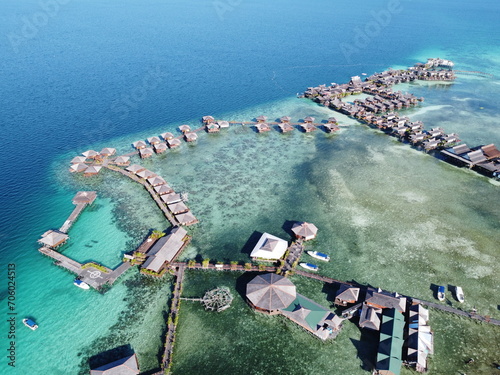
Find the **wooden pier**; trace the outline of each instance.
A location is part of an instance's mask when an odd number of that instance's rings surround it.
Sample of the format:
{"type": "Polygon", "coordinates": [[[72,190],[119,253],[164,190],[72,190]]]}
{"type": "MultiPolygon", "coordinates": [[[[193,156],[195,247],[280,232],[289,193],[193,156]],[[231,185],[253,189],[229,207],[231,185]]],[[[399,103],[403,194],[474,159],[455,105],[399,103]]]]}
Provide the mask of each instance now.
{"type": "Polygon", "coordinates": [[[175,217],[168,209],[166,205],[159,197],[154,190],[145,180],[141,179],[135,175],[116,166],[112,165],[108,165],[107,168],[114,171],[118,172],[128,177],[134,181],[144,186],[144,187],[155,201],[166,217],[172,226],[179,226],[179,222],[175,217]]]}
{"type": "Polygon", "coordinates": [[[288,250],[288,254],[285,260],[281,270],[281,275],[286,275],[287,273],[295,268],[304,250],[304,247],[301,240],[297,240],[296,242],[292,243],[288,250]]]}
{"type": "Polygon", "coordinates": [[[68,218],[61,227],[59,231],[63,233],[67,233],[70,228],[79,216],[84,209],[89,205],[93,203],[97,195],[95,191],[79,191],[73,199],[73,203],[77,206],[75,208],[68,218]]]}

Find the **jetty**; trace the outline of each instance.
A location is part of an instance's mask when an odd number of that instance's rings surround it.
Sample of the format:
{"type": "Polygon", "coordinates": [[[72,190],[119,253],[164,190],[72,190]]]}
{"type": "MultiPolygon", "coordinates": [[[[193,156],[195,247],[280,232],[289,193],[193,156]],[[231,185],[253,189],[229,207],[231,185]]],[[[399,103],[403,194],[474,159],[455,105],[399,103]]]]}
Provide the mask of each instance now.
{"type": "Polygon", "coordinates": [[[68,218],[61,227],[59,231],[63,233],[67,233],[70,228],[82,212],[87,206],[92,204],[95,200],[97,196],[96,191],[80,191],[73,197],[72,201],[76,206],[75,208],[68,218]]]}

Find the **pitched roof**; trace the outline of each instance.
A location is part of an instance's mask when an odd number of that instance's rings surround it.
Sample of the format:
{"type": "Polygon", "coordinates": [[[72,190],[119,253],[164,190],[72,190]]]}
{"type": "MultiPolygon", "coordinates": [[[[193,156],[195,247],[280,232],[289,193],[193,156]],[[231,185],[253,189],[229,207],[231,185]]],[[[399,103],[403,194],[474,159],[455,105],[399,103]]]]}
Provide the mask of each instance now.
{"type": "Polygon", "coordinates": [[[274,259],[278,259],[282,257],[286,251],[288,245],[287,241],[279,238],[268,233],[263,233],[250,255],[251,257],[255,258],[274,259]]]}
{"type": "Polygon", "coordinates": [[[102,168],[101,166],[93,165],[91,165],[86,169],[84,173],[87,174],[98,174],[102,168]]]}
{"type": "Polygon", "coordinates": [[[154,176],[147,179],[147,180],[150,185],[155,186],[166,184],[166,182],[163,177],[158,176],[154,176]]]}
{"type": "Polygon", "coordinates": [[[161,195],[164,194],[166,194],[174,192],[174,190],[167,184],[162,184],[164,185],[159,185],[154,187],[155,192],[161,195]]]}
{"type": "Polygon", "coordinates": [[[131,157],[125,156],[118,156],[114,161],[115,163],[120,164],[124,164],[129,162],[130,158],[131,157]]]}
{"type": "Polygon", "coordinates": [[[188,125],[181,125],[180,127],[179,125],[179,130],[182,132],[186,132],[191,130],[191,127],[188,125]]]}
{"type": "Polygon", "coordinates": [[[87,158],[94,158],[100,154],[93,150],[89,150],[84,152],[81,154],[87,158]]]}
{"type": "Polygon", "coordinates": [[[306,238],[314,237],[316,234],[318,230],[316,226],[314,224],[305,222],[295,222],[292,228],[292,231],[298,236],[306,238]]]}
{"type": "Polygon", "coordinates": [[[338,299],[342,301],[351,302],[356,302],[358,298],[359,294],[360,288],[354,287],[344,284],[342,284],[337,292],[336,299],[338,299]]]}
{"type": "Polygon", "coordinates": [[[137,164],[133,164],[133,165],[128,166],[125,170],[136,174],[141,171],[147,169],[137,164]]]}
{"type": "Polygon", "coordinates": [[[136,375],[140,373],[137,358],[135,354],[121,359],[97,368],[90,371],[90,375],[136,375]]]}
{"type": "Polygon", "coordinates": [[[83,163],[75,163],[77,164],[72,164],[70,167],[70,171],[77,172],[81,172],[85,171],[88,167],[88,165],[83,163]]]}
{"type": "Polygon", "coordinates": [[[144,141],[140,140],[138,141],[137,141],[132,144],[136,149],[145,148],[147,145],[144,141]]]}
{"type": "Polygon", "coordinates": [[[161,198],[164,203],[169,204],[175,203],[181,201],[182,199],[180,195],[181,194],[175,193],[169,193],[171,194],[167,194],[161,195],[161,198]]]}
{"type": "Polygon", "coordinates": [[[180,145],[181,143],[182,142],[178,139],[174,139],[176,138],[167,140],[167,143],[169,147],[175,147],[180,145]]]}
{"type": "Polygon", "coordinates": [[[329,310],[302,295],[297,293],[294,301],[288,306],[282,309],[281,312],[285,315],[310,331],[314,332],[322,325],[322,321],[329,315],[332,314],[329,310]]]}
{"type": "Polygon", "coordinates": [[[395,308],[401,312],[405,312],[406,308],[406,297],[395,297],[391,295],[384,293],[380,293],[373,290],[368,290],[366,296],[365,302],[371,306],[381,308],[395,308]]]}
{"type": "Polygon", "coordinates": [[[381,309],[372,307],[364,303],[360,315],[359,326],[362,328],[368,328],[374,330],[378,330],[380,327],[380,319],[381,309]]]}
{"type": "Polygon", "coordinates": [[[169,209],[172,213],[177,214],[185,212],[189,210],[183,201],[167,205],[169,209]]]}
{"type": "Polygon", "coordinates": [[[170,132],[164,132],[166,133],[162,133],[161,136],[164,140],[168,140],[174,138],[173,134],[170,132]]]}
{"type": "Polygon", "coordinates": [[[48,246],[49,247],[55,247],[61,244],[66,241],[69,237],[67,234],[59,232],[59,231],[50,230],[42,235],[42,237],[39,241],[39,242],[48,246]]]}
{"type": "Polygon", "coordinates": [[[267,274],[258,275],[247,284],[246,292],[246,296],[251,303],[256,307],[268,311],[273,311],[287,307],[296,299],[296,289],[294,284],[288,279],[282,276],[272,273],[265,273],[267,274]]]}
{"type": "Polygon", "coordinates": [[[197,221],[196,217],[190,212],[192,211],[189,211],[175,215],[177,220],[178,220],[181,225],[187,225],[197,221]]]}
{"type": "Polygon", "coordinates": [[[168,235],[160,238],[147,253],[148,257],[142,266],[142,268],[148,269],[158,273],[165,262],[170,262],[178,253],[184,244],[183,238],[188,234],[185,229],[181,227],[174,227],[168,235]]]}
{"type": "Polygon", "coordinates": [[[84,156],[78,156],[74,157],[71,161],[72,164],[83,163],[86,161],[86,157],[84,156]]]}
{"type": "Polygon", "coordinates": [[[151,137],[147,138],[148,142],[153,145],[161,142],[160,138],[156,136],[151,137]]]}
{"type": "Polygon", "coordinates": [[[107,147],[109,148],[103,148],[100,152],[101,155],[106,156],[110,156],[115,154],[116,153],[116,149],[115,148],[111,148],[107,147]]]}
{"type": "Polygon", "coordinates": [[[95,199],[97,195],[95,191],[80,191],[73,197],[72,202],[74,204],[79,204],[88,203],[88,204],[92,203],[95,199]]]}
{"type": "Polygon", "coordinates": [[[187,133],[186,132],[185,137],[187,141],[192,141],[197,140],[198,136],[196,133],[187,133]]]}
{"type": "Polygon", "coordinates": [[[157,175],[153,172],[147,169],[144,169],[137,172],[136,173],[137,176],[142,178],[147,179],[155,176],[157,175]]]}

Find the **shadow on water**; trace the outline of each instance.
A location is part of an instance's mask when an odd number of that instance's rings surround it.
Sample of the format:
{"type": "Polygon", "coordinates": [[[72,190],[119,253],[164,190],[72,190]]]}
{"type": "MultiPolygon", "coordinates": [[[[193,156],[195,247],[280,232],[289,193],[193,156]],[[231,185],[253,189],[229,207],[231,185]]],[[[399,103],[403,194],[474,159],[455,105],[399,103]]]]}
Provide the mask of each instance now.
{"type": "Polygon", "coordinates": [[[262,232],[254,231],[249,238],[243,247],[241,251],[241,253],[249,255],[257,243],[260,238],[263,234],[262,232]]]}
{"type": "Polygon", "coordinates": [[[89,365],[91,369],[94,369],[110,363],[134,354],[134,350],[132,349],[131,345],[127,344],[128,345],[123,345],[100,353],[89,358],[89,365]]]}
{"type": "Polygon", "coordinates": [[[374,362],[376,358],[378,349],[379,336],[378,332],[366,329],[360,329],[361,333],[360,340],[350,339],[357,351],[357,355],[362,363],[360,367],[366,371],[372,371],[375,366],[374,362]]]}
{"type": "Polygon", "coordinates": [[[246,287],[249,282],[256,276],[262,273],[258,272],[245,272],[244,274],[237,278],[235,288],[236,290],[240,295],[243,300],[246,301],[246,287]]]}
{"type": "Polygon", "coordinates": [[[292,220],[286,220],[283,225],[282,228],[285,232],[289,234],[292,238],[295,238],[295,236],[292,230],[293,225],[298,221],[292,220]]]}

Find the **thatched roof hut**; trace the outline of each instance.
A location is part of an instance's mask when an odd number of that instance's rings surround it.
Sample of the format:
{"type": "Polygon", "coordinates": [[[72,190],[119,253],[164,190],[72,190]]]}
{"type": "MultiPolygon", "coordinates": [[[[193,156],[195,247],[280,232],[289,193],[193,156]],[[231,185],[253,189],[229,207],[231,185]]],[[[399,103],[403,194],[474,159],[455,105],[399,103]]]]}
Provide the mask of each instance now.
{"type": "Polygon", "coordinates": [[[169,204],[177,203],[178,202],[182,201],[180,194],[176,193],[169,193],[171,194],[167,194],[161,195],[161,197],[162,201],[168,205],[169,204]]]}
{"type": "Polygon", "coordinates": [[[198,139],[198,135],[196,133],[192,133],[192,132],[190,133],[186,133],[185,132],[184,137],[187,142],[193,142],[197,140],[198,139]]]}
{"type": "Polygon", "coordinates": [[[353,287],[345,284],[342,284],[337,292],[335,299],[335,304],[345,306],[348,304],[356,303],[358,299],[360,290],[361,289],[357,287],[353,287]]]}
{"type": "Polygon", "coordinates": [[[288,279],[282,276],[272,273],[266,273],[255,277],[247,284],[246,293],[246,297],[251,306],[260,312],[264,312],[270,314],[275,314],[279,313],[279,310],[288,307],[295,299],[297,295],[295,285],[288,279]]]}
{"type": "Polygon", "coordinates": [[[283,116],[280,118],[280,122],[283,123],[289,123],[291,121],[291,117],[287,116],[283,116]]]}
{"type": "Polygon", "coordinates": [[[315,118],[310,116],[308,116],[304,118],[304,122],[307,123],[313,123],[315,120],[315,118]]]}
{"type": "Polygon", "coordinates": [[[97,193],[94,191],[80,191],[74,197],[73,196],[72,203],[76,205],[79,204],[89,204],[93,203],[97,196],[97,193]]]}
{"type": "Polygon", "coordinates": [[[181,145],[181,141],[179,139],[173,138],[175,139],[171,139],[167,140],[167,145],[168,143],[169,148],[173,148],[177,147],[181,145]]]}
{"type": "Polygon", "coordinates": [[[96,175],[99,173],[102,168],[101,166],[94,165],[90,165],[84,172],[84,176],[87,176],[96,175]]]}
{"type": "Polygon", "coordinates": [[[255,126],[257,130],[259,133],[266,132],[271,130],[270,126],[266,123],[262,123],[264,122],[255,124],[255,126]]]}
{"type": "Polygon", "coordinates": [[[149,179],[149,178],[157,176],[157,174],[147,169],[144,169],[136,173],[137,176],[144,179],[149,179]]]}
{"type": "Polygon", "coordinates": [[[152,145],[155,145],[161,142],[160,138],[156,136],[152,136],[152,137],[147,138],[148,142],[152,145]]]}
{"type": "Polygon", "coordinates": [[[152,156],[154,153],[154,152],[151,148],[147,147],[145,148],[143,148],[139,149],[140,157],[144,159],[144,158],[148,158],[152,156]]]}
{"type": "Polygon", "coordinates": [[[130,172],[136,174],[139,172],[143,171],[147,168],[145,168],[137,164],[134,164],[126,168],[125,169],[125,170],[130,172]]]}
{"type": "Polygon", "coordinates": [[[99,154],[99,153],[93,150],[89,150],[84,152],[81,154],[87,158],[93,159],[100,155],[99,154]]]}
{"type": "Polygon", "coordinates": [[[166,143],[162,142],[161,142],[154,145],[154,149],[157,154],[162,153],[166,151],[168,147],[167,147],[166,143]]]}
{"type": "Polygon", "coordinates": [[[90,371],[90,375],[136,375],[140,373],[137,357],[136,357],[135,353],[132,355],[99,367],[90,371]]]}
{"type": "Polygon", "coordinates": [[[257,122],[262,123],[267,121],[267,117],[262,115],[261,115],[257,117],[256,118],[257,122]]]}
{"type": "Polygon", "coordinates": [[[191,127],[188,125],[181,125],[180,127],[179,125],[179,130],[183,133],[185,134],[186,133],[191,131],[191,127]]]}
{"type": "Polygon", "coordinates": [[[121,166],[126,166],[130,164],[130,157],[126,156],[118,156],[114,161],[115,164],[121,166]]]}
{"type": "Polygon", "coordinates": [[[107,147],[109,148],[104,148],[100,151],[100,155],[102,156],[106,156],[108,157],[114,155],[116,153],[116,149],[115,148],[111,148],[107,147]]]}
{"type": "Polygon", "coordinates": [[[189,209],[185,204],[185,203],[181,201],[176,203],[170,204],[168,205],[168,209],[175,215],[183,213],[189,211],[189,209]]]}
{"type": "Polygon", "coordinates": [[[61,245],[65,243],[67,241],[69,237],[67,234],[57,231],[53,230],[49,230],[43,234],[41,239],[38,240],[38,242],[48,247],[52,248],[56,248],[61,245]]]}
{"type": "Polygon", "coordinates": [[[220,126],[218,124],[212,123],[210,123],[206,125],[205,128],[208,133],[212,133],[219,132],[220,130],[220,126]]]}
{"type": "Polygon", "coordinates": [[[181,213],[176,215],[176,219],[179,221],[180,225],[190,225],[194,224],[198,222],[197,218],[190,212],[192,211],[187,211],[183,213],[181,213]]]}
{"type": "Polygon", "coordinates": [[[72,164],[85,163],[87,158],[83,156],[77,156],[75,157],[71,160],[71,162],[72,164]]]}
{"type": "Polygon", "coordinates": [[[174,135],[170,132],[164,132],[166,133],[162,133],[161,136],[165,141],[167,141],[174,138],[174,135]]]}
{"type": "Polygon", "coordinates": [[[212,116],[206,115],[208,116],[203,116],[202,119],[203,123],[207,124],[215,121],[214,117],[212,116]]]}
{"type": "Polygon", "coordinates": [[[153,176],[155,177],[148,178],[147,180],[150,185],[154,187],[157,186],[166,184],[166,182],[163,177],[157,176],[153,176]]]}
{"type": "Polygon", "coordinates": [[[175,191],[167,184],[162,184],[164,185],[155,186],[154,190],[155,190],[157,194],[161,195],[173,193],[175,191]]]}
{"type": "Polygon", "coordinates": [[[86,171],[88,167],[88,165],[83,163],[78,163],[76,164],[72,164],[69,169],[69,171],[73,173],[74,172],[80,173],[86,171]]]}
{"type": "Polygon", "coordinates": [[[289,132],[294,130],[294,128],[290,123],[284,122],[283,124],[283,122],[278,125],[280,129],[283,133],[289,132]]]}
{"type": "Polygon", "coordinates": [[[218,124],[221,129],[224,128],[229,128],[230,125],[228,121],[217,121],[217,126],[218,124]]]}
{"type": "Polygon", "coordinates": [[[142,149],[147,147],[147,146],[146,142],[145,142],[141,140],[140,140],[138,141],[137,141],[133,143],[132,142],[133,147],[137,149],[138,150],[142,149]]]}
{"type": "Polygon", "coordinates": [[[305,222],[297,222],[293,225],[292,230],[296,237],[307,241],[315,238],[318,230],[316,226],[314,224],[305,222]]]}

